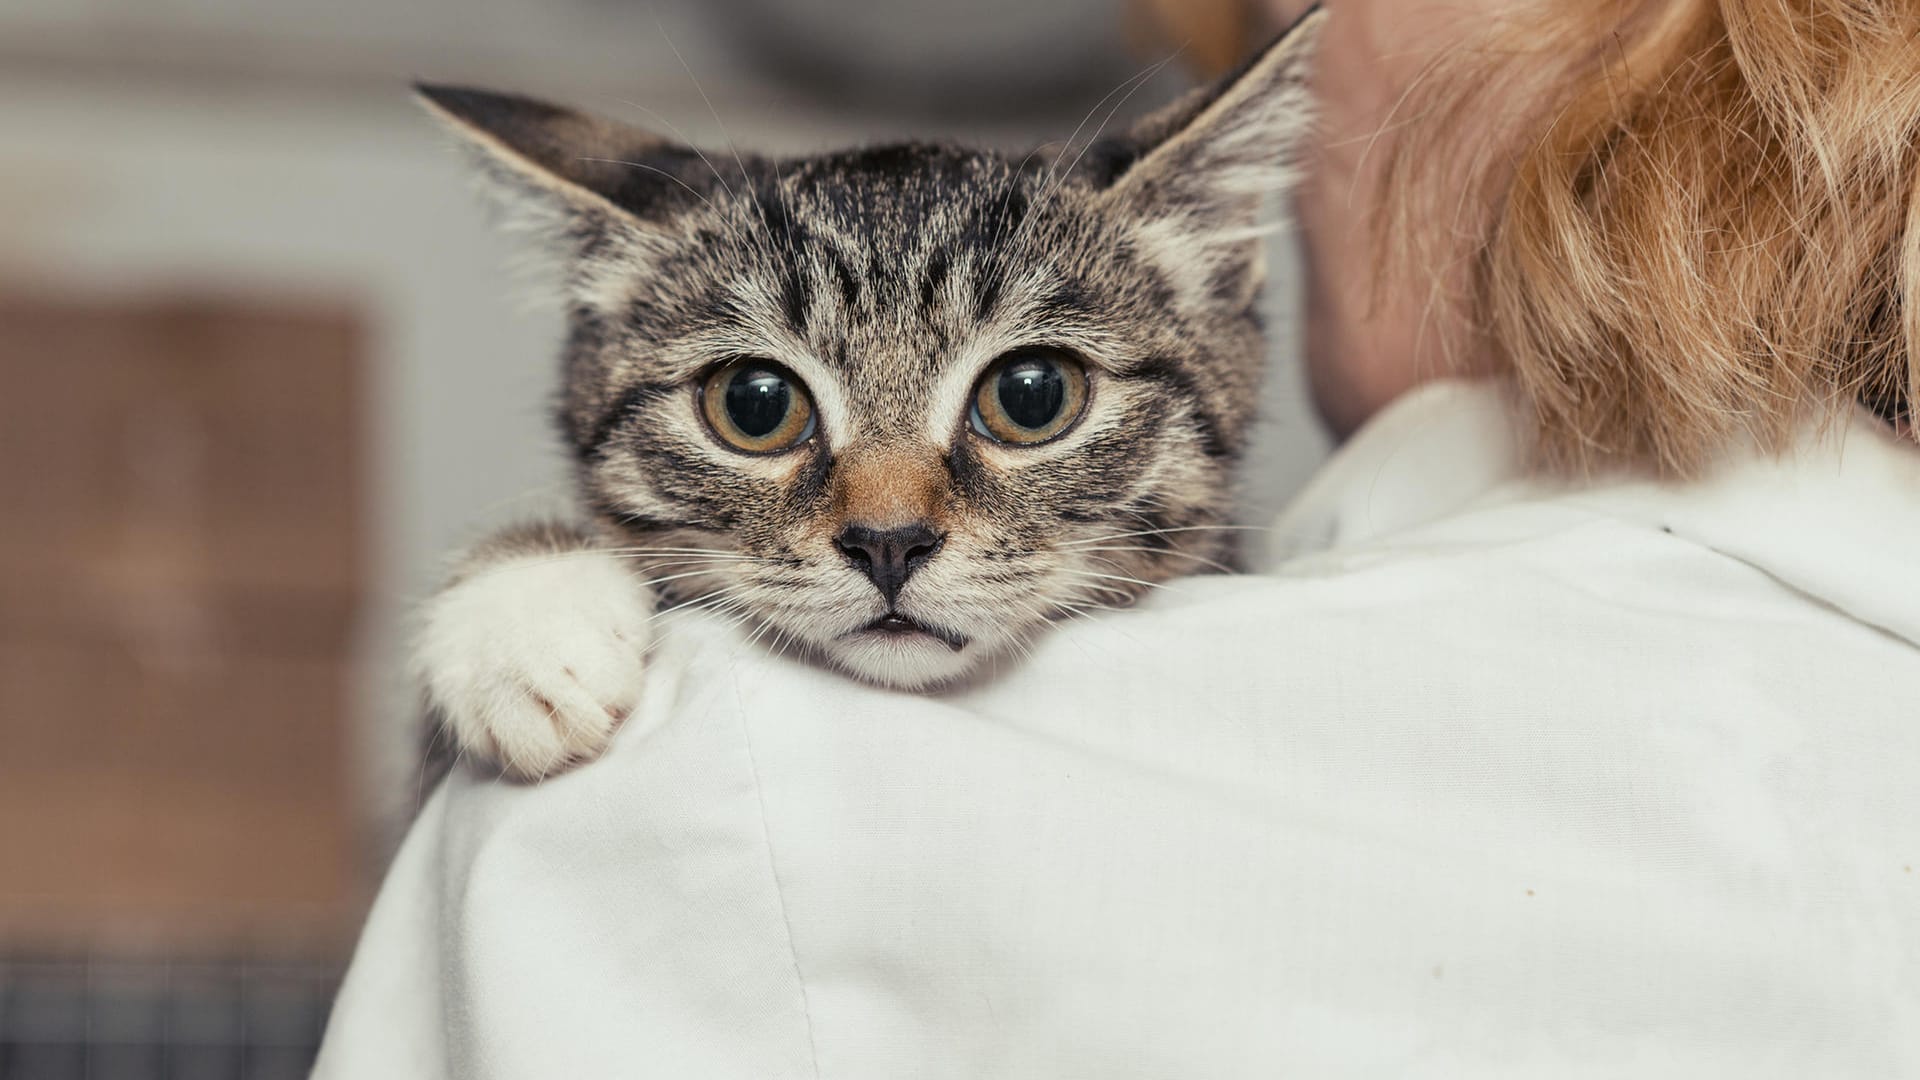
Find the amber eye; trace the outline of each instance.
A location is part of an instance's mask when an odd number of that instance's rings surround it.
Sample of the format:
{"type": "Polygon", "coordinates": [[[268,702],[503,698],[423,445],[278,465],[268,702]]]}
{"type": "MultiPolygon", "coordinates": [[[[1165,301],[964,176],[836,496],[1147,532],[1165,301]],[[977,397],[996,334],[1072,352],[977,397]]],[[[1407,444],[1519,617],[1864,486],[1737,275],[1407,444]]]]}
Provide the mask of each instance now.
{"type": "Polygon", "coordinates": [[[710,427],[720,439],[734,449],[751,454],[775,454],[795,447],[814,434],[815,424],[813,405],[804,385],[786,369],[768,360],[744,358],[727,363],[711,373],[701,385],[700,406],[710,427]]]}
{"type": "Polygon", "coordinates": [[[1083,365],[1064,352],[1046,348],[1021,348],[1002,357],[989,368],[976,389],[970,419],[975,432],[1002,443],[1031,446],[1055,438],[1071,426],[1084,409],[1088,395],[1088,379],[1083,365]]]}

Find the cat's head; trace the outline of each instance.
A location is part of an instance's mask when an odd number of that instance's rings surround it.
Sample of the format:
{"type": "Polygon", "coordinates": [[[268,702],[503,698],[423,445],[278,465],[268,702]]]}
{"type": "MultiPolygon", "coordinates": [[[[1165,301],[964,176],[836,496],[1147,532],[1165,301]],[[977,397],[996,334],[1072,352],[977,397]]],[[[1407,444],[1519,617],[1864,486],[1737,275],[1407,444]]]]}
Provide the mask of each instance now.
{"type": "Polygon", "coordinates": [[[1024,157],[943,145],[898,145],[779,160],[692,149],[625,126],[517,97],[425,86],[423,97],[479,150],[489,176],[564,256],[569,309],[561,414],[587,504],[671,602],[708,603],[856,675],[915,689],[955,681],[1062,616],[1127,602],[1160,580],[1205,569],[1223,556],[1232,471],[1246,444],[1264,352],[1258,313],[1263,205],[1286,183],[1308,115],[1307,73],[1315,15],[1229,78],[1081,151],[1049,148],[1024,157]]]}

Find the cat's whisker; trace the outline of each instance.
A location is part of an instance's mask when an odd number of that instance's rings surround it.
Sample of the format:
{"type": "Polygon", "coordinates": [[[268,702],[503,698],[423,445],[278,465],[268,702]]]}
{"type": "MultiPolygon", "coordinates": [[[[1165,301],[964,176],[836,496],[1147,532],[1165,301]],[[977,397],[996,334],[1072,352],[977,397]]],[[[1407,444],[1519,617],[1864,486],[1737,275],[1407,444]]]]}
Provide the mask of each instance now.
{"type": "Polygon", "coordinates": [[[1094,555],[1090,557],[1090,561],[1112,569],[1120,576],[1124,576],[1125,566],[1117,559],[1107,556],[1094,555]]]}
{"type": "Polygon", "coordinates": [[[1126,93],[1106,114],[1092,136],[1081,147],[1074,160],[1056,183],[1055,190],[1067,181],[1090,148],[1097,142],[1112,119],[1134,94],[1175,59],[1179,55],[1176,51],[1150,67],[1133,81],[1131,88],[1127,89],[1126,93]]]}
{"type": "Polygon", "coordinates": [[[707,610],[717,616],[723,629],[730,631],[735,631],[753,619],[752,615],[743,611],[737,606],[730,606],[720,605],[707,610]]]}
{"type": "Polygon", "coordinates": [[[1030,223],[1038,217],[1037,211],[1043,208],[1052,200],[1117,113],[1135,93],[1177,56],[1177,52],[1124,81],[1089,109],[1049,166],[1048,173],[1038,197],[1005,247],[1000,263],[999,284],[1004,285],[1020,243],[1026,237],[1030,223]],[[1077,139],[1087,123],[1100,108],[1123,90],[1123,95],[1103,117],[1093,136],[1084,143],[1064,174],[1058,173],[1058,164],[1077,139]]]}
{"type": "Polygon", "coordinates": [[[702,555],[681,556],[648,553],[644,554],[613,554],[608,556],[619,561],[644,564],[648,570],[674,566],[707,565],[732,569],[741,563],[753,563],[758,561],[750,558],[737,558],[702,555]]]}
{"type": "Polygon", "coordinates": [[[1018,188],[1027,166],[1040,151],[1041,147],[1037,146],[1030,150],[1012,172],[1005,189],[1001,197],[992,244],[985,250],[996,258],[1001,250],[1001,243],[1005,233],[1007,217],[1007,211],[1013,192],[1018,188]]]}
{"type": "Polygon", "coordinates": [[[1084,580],[1071,583],[1071,588],[1081,591],[1072,594],[1080,598],[1084,592],[1089,591],[1107,594],[1126,602],[1132,601],[1137,594],[1134,590],[1124,588],[1119,585],[1109,583],[1083,574],[1084,580]]]}
{"type": "MultiPolygon", "coordinates": [[[[775,181],[774,194],[783,212],[783,220],[786,246],[785,255],[788,260],[792,260],[797,253],[793,229],[794,207],[777,158],[769,156],[766,160],[773,172],[775,181]]],[[[761,209],[762,226],[767,225],[764,209],[761,209]]]]}
{"type": "MultiPolygon", "coordinates": [[[[662,24],[656,18],[656,24],[676,59],[702,99],[720,132],[740,171],[741,181],[747,192],[749,200],[764,223],[768,221],[764,207],[758,199],[752,175],[747,168],[735,142],[728,131],[710,97],[677,46],[662,24]]],[[[737,197],[729,186],[729,197],[737,197]]]]}
{"type": "Polygon", "coordinates": [[[1165,66],[1165,60],[1135,73],[1110,90],[1088,110],[1064,142],[1049,167],[1049,176],[1057,172],[1058,166],[1097,112],[1118,94],[1129,92],[1165,66]]]}
{"type": "MultiPolygon", "coordinates": [[[[663,22],[656,18],[655,25],[662,38],[667,44],[691,82],[718,122],[718,116],[699,81],[666,30],[663,22]]],[[[706,157],[704,153],[695,148],[696,153],[705,161],[730,198],[735,196],[730,184],[717,168],[706,157]]],[[[722,133],[724,138],[724,125],[722,125],[722,133]]]]}
{"type": "Polygon", "coordinates": [[[997,265],[989,279],[996,287],[1004,285],[1017,255],[1036,215],[1034,211],[1045,205],[1056,190],[1059,165],[1094,115],[1117,94],[1127,92],[1152,75],[1151,67],[1130,77],[1111,90],[1087,111],[1047,166],[1045,175],[1040,181],[1037,196],[1027,208],[1013,234],[1002,243],[1006,206],[1024,171],[1026,165],[1042,148],[1036,147],[1030,151],[1015,173],[1002,202],[1001,215],[992,250],[997,258],[997,265]]]}
{"type": "Polygon", "coordinates": [[[1082,577],[1123,582],[1147,588],[1162,589],[1171,589],[1166,583],[1149,581],[1125,575],[1100,573],[1095,571],[1073,568],[1061,568],[1056,572],[1082,577]]]}
{"type": "MultiPolygon", "coordinates": [[[[617,559],[636,561],[647,557],[647,555],[623,553],[623,549],[580,548],[536,556],[519,556],[478,568],[465,578],[469,581],[484,579],[501,572],[530,565],[542,565],[594,557],[611,557],[617,559]]],[[[701,559],[711,559],[716,562],[753,561],[758,557],[748,556],[736,556],[735,552],[717,556],[699,553],[701,559]]],[[[692,560],[677,565],[697,565],[692,560]]]]}
{"type": "Polygon", "coordinates": [[[685,147],[692,150],[708,168],[718,182],[732,195],[732,191],[726,179],[695,141],[691,139],[673,122],[658,112],[638,103],[619,98],[622,104],[644,113],[663,126],[685,147]]]}
{"type": "Polygon", "coordinates": [[[696,197],[710,209],[718,213],[714,205],[706,196],[677,176],[665,170],[648,164],[620,159],[589,157],[583,156],[578,160],[590,162],[620,165],[655,173],[671,180],[696,197]]]}
{"type": "Polygon", "coordinates": [[[1065,615],[1065,622],[1090,621],[1095,615],[1120,609],[1090,601],[1084,605],[1062,600],[1053,601],[1055,610],[1065,615]]]}
{"type": "Polygon", "coordinates": [[[1014,649],[1018,651],[1024,660],[1031,661],[1034,656],[1031,645],[1024,634],[1017,634],[1008,637],[1007,641],[1014,649]]]}
{"type": "Polygon", "coordinates": [[[759,557],[742,553],[700,551],[696,550],[649,549],[601,549],[607,556],[627,560],[638,560],[650,558],[667,558],[698,559],[716,562],[757,562],[766,561],[759,557]]]}
{"type": "Polygon", "coordinates": [[[715,565],[706,563],[702,560],[679,560],[663,562],[649,562],[645,564],[646,572],[653,573],[685,567],[697,568],[665,576],[636,578],[644,585],[651,585],[694,577],[721,575],[737,567],[725,564],[715,565]]]}
{"type": "Polygon", "coordinates": [[[711,610],[724,616],[725,623],[730,629],[763,619],[762,613],[753,610],[745,596],[733,596],[727,598],[711,610]]]}
{"type": "Polygon", "coordinates": [[[656,621],[679,611],[709,602],[717,597],[724,597],[735,590],[736,586],[727,586],[708,593],[657,610],[649,616],[648,622],[656,621]]]}
{"type": "Polygon", "coordinates": [[[1192,532],[1213,531],[1243,531],[1264,532],[1271,531],[1271,526],[1261,526],[1218,524],[1161,528],[1111,534],[1065,542],[1055,546],[1062,550],[1069,550],[1106,541],[1148,536],[1169,535],[1192,532]]]}
{"type": "Polygon", "coordinates": [[[799,647],[799,642],[789,634],[783,632],[777,636],[776,640],[778,649],[777,654],[783,659],[787,657],[790,649],[799,647]]]}
{"type": "Polygon", "coordinates": [[[746,644],[746,648],[750,649],[756,645],[766,634],[774,628],[774,624],[767,621],[762,621],[761,624],[749,638],[746,644]]]}
{"type": "Polygon", "coordinates": [[[1225,573],[1233,573],[1233,568],[1221,562],[1192,553],[1180,551],[1176,549],[1159,548],[1143,546],[1119,546],[1077,547],[1075,552],[1112,552],[1153,554],[1186,559],[1216,568],[1225,573]]]}
{"type": "Polygon", "coordinates": [[[665,613],[669,615],[678,614],[683,617],[696,611],[702,612],[716,616],[720,621],[722,626],[728,629],[736,628],[751,616],[743,613],[745,604],[741,598],[732,596],[722,596],[717,600],[710,594],[704,603],[696,605],[690,604],[677,606],[665,613]]]}
{"type": "MultiPolygon", "coordinates": [[[[1097,559],[1115,571],[1121,571],[1123,567],[1111,559],[1097,559]]],[[[1125,600],[1132,600],[1135,595],[1131,590],[1124,590],[1118,586],[1107,586],[1125,595],[1125,600]]],[[[1128,577],[1123,573],[1117,573],[1111,577],[1122,578],[1128,577]]]]}
{"type": "Polygon", "coordinates": [[[1080,594],[1081,598],[1090,602],[1098,603],[1102,602],[1102,596],[1120,601],[1128,601],[1133,598],[1133,594],[1117,586],[1093,583],[1082,585],[1084,592],[1080,594]]]}
{"type": "Polygon", "coordinates": [[[746,569],[739,561],[725,560],[715,561],[704,558],[689,558],[665,559],[650,557],[614,557],[616,561],[631,564],[628,569],[637,579],[645,583],[655,580],[654,576],[670,571],[675,572],[671,579],[661,578],[657,580],[677,580],[683,577],[705,574],[736,577],[746,569]]]}
{"type": "Polygon", "coordinates": [[[572,548],[537,556],[517,555],[500,559],[478,568],[463,577],[463,581],[471,582],[486,579],[500,573],[530,566],[541,566],[587,558],[602,557],[608,553],[601,548],[572,548]]]}
{"type": "Polygon", "coordinates": [[[618,546],[595,549],[612,553],[623,553],[646,554],[650,553],[671,554],[696,554],[722,556],[735,556],[758,559],[762,557],[732,549],[684,547],[630,546],[618,546]]]}

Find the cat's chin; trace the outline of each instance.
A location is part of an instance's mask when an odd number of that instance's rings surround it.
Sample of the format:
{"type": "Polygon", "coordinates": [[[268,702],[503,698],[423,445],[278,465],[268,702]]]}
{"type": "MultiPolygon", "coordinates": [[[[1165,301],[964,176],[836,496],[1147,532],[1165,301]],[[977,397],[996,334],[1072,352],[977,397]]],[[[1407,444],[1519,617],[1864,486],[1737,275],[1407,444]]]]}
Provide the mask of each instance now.
{"type": "Polygon", "coordinates": [[[977,671],[985,649],[981,644],[935,633],[870,628],[839,638],[823,651],[835,667],[863,681],[887,688],[910,691],[936,690],[961,681],[977,671]]]}

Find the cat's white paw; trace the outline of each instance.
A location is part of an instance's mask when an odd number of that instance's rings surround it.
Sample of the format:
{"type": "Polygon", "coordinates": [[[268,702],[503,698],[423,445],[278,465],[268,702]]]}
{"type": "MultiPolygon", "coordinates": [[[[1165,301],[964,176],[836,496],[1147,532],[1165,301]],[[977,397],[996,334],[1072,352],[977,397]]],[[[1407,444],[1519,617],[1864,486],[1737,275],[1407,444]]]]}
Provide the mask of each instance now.
{"type": "Polygon", "coordinates": [[[532,779],[548,776],[599,755],[639,700],[644,652],[650,640],[651,596],[638,579],[610,554],[583,552],[557,555],[531,555],[487,566],[431,599],[414,657],[421,680],[463,753],[494,763],[513,778],[532,779]]]}

